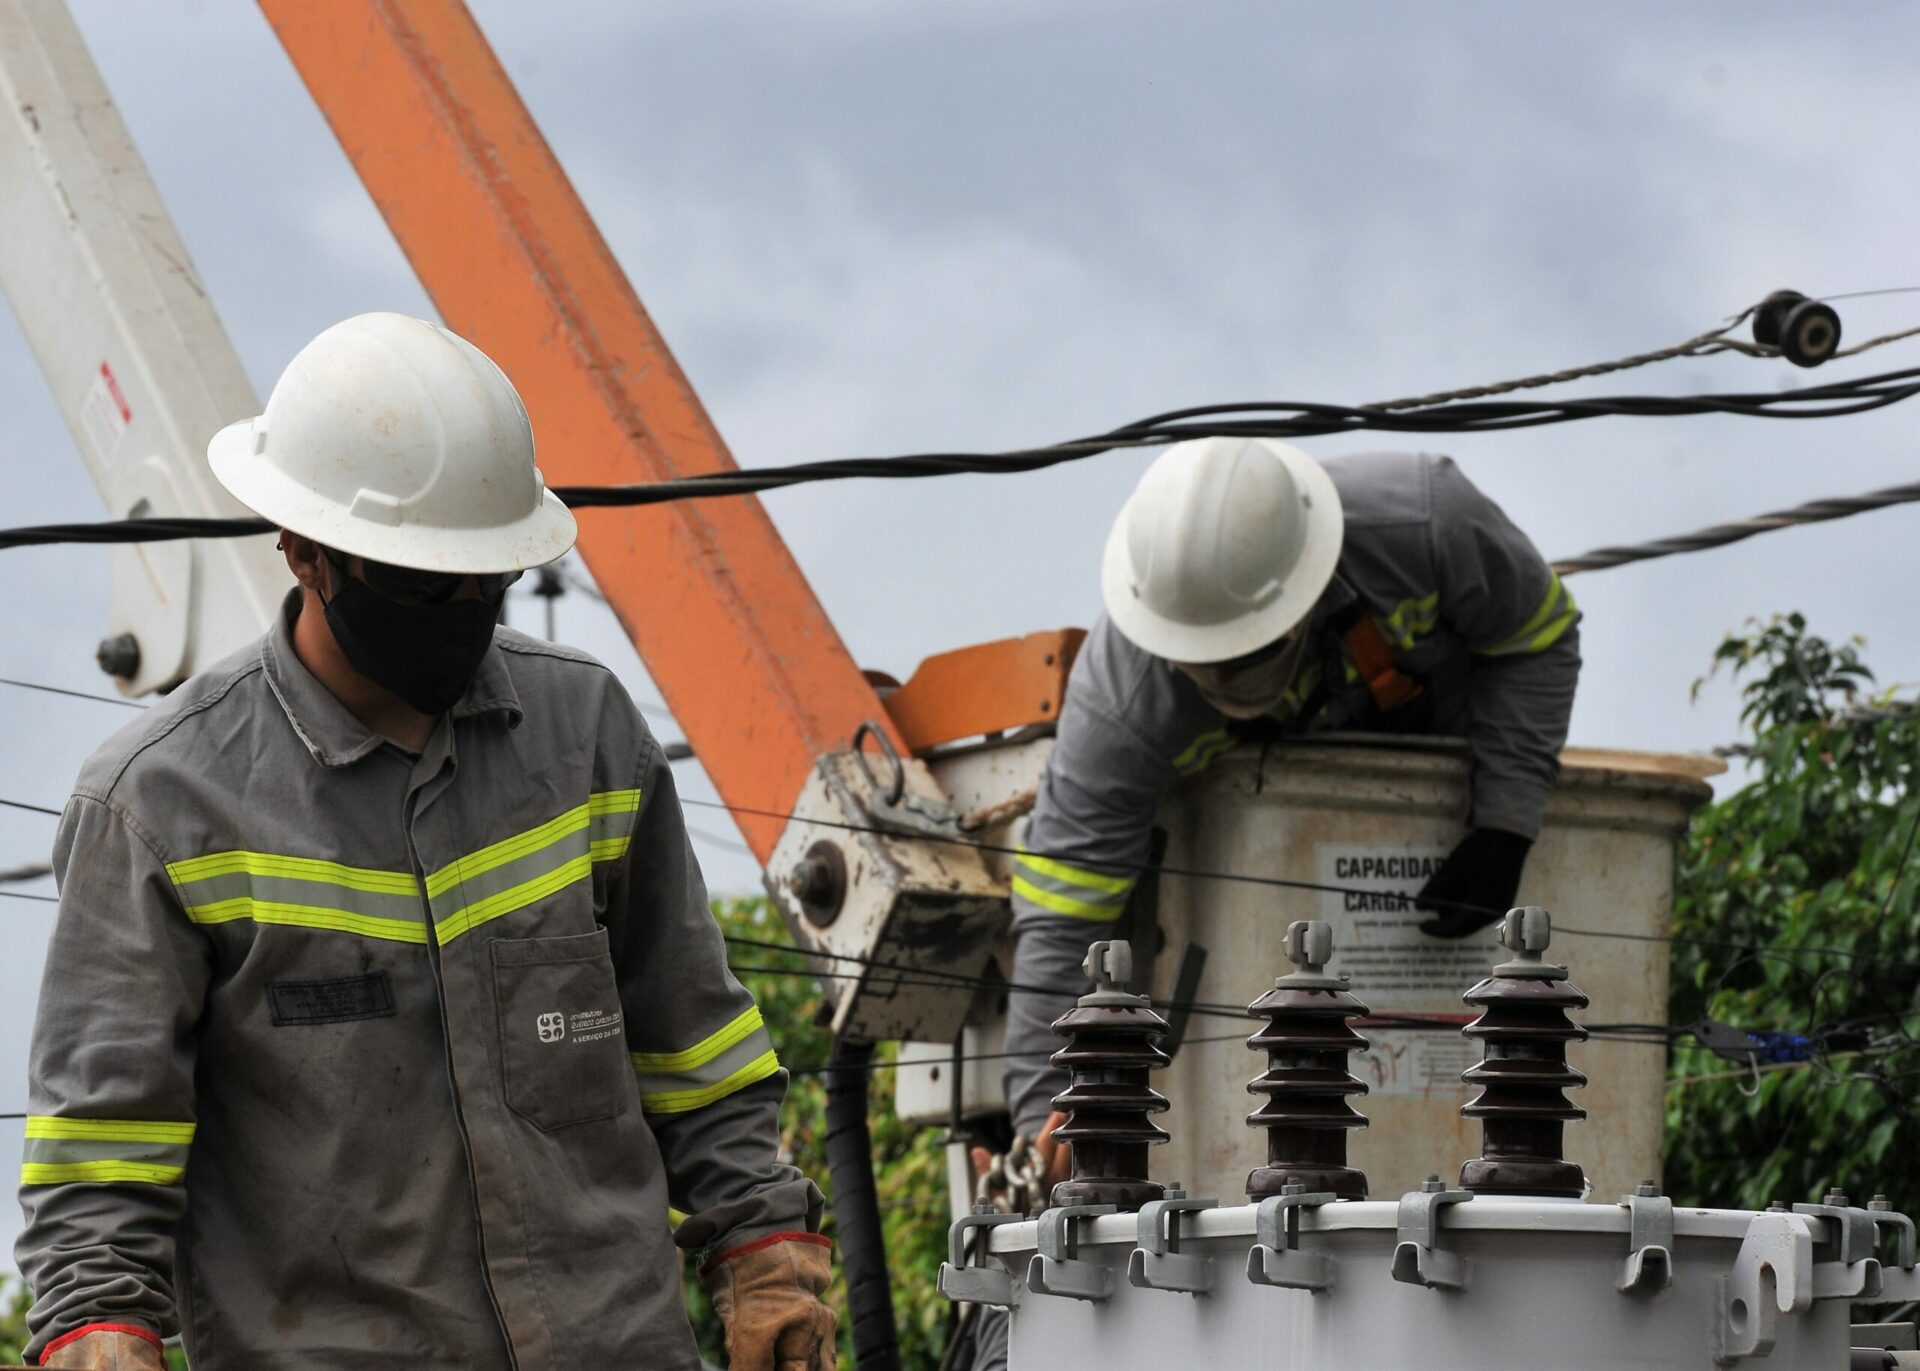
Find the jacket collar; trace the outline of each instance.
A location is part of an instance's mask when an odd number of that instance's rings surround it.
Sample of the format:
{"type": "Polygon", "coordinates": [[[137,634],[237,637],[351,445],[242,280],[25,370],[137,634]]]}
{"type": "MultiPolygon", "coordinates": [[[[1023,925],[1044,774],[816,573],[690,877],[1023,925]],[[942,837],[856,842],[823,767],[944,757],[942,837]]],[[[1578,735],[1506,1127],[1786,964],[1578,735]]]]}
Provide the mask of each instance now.
{"type": "MultiPolygon", "coordinates": [[[[293,645],[292,626],[301,611],[302,593],[298,586],[289,592],[262,643],[263,671],[270,689],[286,714],[290,724],[317,763],[330,768],[353,764],[391,741],[369,729],[317,680],[299,659],[293,645]]],[[[503,653],[497,644],[490,647],[469,687],[450,712],[454,720],[495,712],[505,714],[508,727],[517,727],[524,715],[503,653]]]]}

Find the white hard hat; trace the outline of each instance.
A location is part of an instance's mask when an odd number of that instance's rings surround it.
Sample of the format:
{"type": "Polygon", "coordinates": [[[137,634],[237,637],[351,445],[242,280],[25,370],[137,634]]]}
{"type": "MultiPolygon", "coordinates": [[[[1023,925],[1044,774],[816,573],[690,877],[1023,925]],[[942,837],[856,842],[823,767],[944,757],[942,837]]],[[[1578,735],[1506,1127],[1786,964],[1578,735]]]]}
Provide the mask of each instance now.
{"type": "Polygon", "coordinates": [[[1171,447],[1149,467],[1113,525],[1105,550],[1102,585],[1107,614],[1124,636],[1156,657],[1188,664],[1214,663],[1249,654],[1281,638],[1306,618],[1332,578],[1345,530],[1339,496],[1325,469],[1300,450],[1274,440],[1217,437],[1184,442],[1171,447]]]}
{"type": "Polygon", "coordinates": [[[443,327],[395,313],[366,313],[324,330],[292,359],[274,388],[263,415],[220,429],[208,447],[214,476],[244,505],[277,524],[345,553],[418,570],[479,574],[520,571],[552,561],[570,549],[576,538],[575,519],[539,476],[527,412],[507,376],[481,351],[443,327]]]}

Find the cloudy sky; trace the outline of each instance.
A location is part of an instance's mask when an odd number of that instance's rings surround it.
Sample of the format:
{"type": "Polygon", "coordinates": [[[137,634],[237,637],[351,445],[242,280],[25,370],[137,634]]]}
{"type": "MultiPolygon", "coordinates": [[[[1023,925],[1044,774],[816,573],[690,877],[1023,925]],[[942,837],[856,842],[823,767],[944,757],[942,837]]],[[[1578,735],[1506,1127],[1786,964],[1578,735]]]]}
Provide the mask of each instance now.
{"type": "MultiPolygon", "coordinates": [[[[1920,123],[1920,8],[1884,0],[1845,5],[1181,4],[1103,0],[922,6],[856,0],[530,5],[480,0],[473,7],[597,220],[743,465],[932,448],[990,448],[1065,437],[1178,405],[1244,399],[1373,400],[1568,366],[1678,341],[1782,285],[1818,294],[1920,285],[1911,242],[1920,202],[1909,132],[1920,123]]],[[[78,0],[78,19],[257,389],[264,396],[290,354],[328,323],[367,309],[432,310],[257,9],[239,2],[78,0]]],[[[861,664],[904,674],[932,651],[1093,618],[1098,547],[1147,455],[1127,453],[1033,476],[820,488],[770,496],[769,511],[861,664]]],[[[1587,659],[1573,741],[1655,749],[1705,748],[1736,736],[1735,699],[1723,683],[1688,697],[1721,634],[1750,617],[1798,607],[1829,635],[1863,634],[1883,682],[1920,679],[1906,570],[1920,512],[1900,511],[1577,581],[1587,659]]],[[[1824,423],[1623,420],[1440,442],[1554,556],[1913,478],[1915,407],[1824,423]]],[[[99,690],[92,654],[106,610],[105,557],[69,548],[0,553],[0,674],[99,690]]],[[[5,524],[100,518],[103,510],[17,327],[0,321],[0,461],[11,478],[5,524]]],[[[8,690],[0,694],[0,797],[58,806],[81,760],[127,711],[8,690]]],[[[48,914],[11,900],[0,983],[0,1112],[24,1100],[24,1047],[48,914]]],[[[1806,381],[1786,364],[1727,359],[1676,364],[1586,387],[1589,393],[1771,388],[1806,381]]],[[[578,594],[559,605],[559,634],[615,663],[640,699],[659,698],[607,614],[578,594]]],[[[722,814],[692,816],[716,887],[748,890],[757,876],[722,814]]],[[[1843,303],[1853,338],[1920,322],[1920,294],[1843,303]]],[[[52,821],[0,809],[0,868],[45,857],[52,821]]],[[[1918,342],[1847,366],[1853,372],[1915,364],[1918,342]]],[[[1307,444],[1320,457],[1362,447],[1352,439],[1307,444]]]]}

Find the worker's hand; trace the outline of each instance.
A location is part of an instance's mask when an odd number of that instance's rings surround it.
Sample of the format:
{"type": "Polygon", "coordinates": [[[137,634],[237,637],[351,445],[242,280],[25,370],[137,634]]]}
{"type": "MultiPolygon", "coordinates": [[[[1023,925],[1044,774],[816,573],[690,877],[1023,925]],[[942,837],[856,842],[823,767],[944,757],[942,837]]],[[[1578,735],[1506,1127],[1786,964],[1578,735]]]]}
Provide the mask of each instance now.
{"type": "Polygon", "coordinates": [[[830,1248],[826,1241],[811,1233],[778,1233],[714,1257],[701,1271],[702,1280],[724,1325],[730,1371],[835,1371],[837,1317],[821,1298],[831,1280],[830,1248]]]}
{"type": "Polygon", "coordinates": [[[1419,925],[1420,931],[1434,936],[1458,939],[1472,934],[1500,920],[1513,904],[1531,844],[1529,839],[1498,829],[1475,829],[1464,837],[1416,898],[1414,907],[1437,915],[1419,925]],[[1471,910],[1451,906],[1477,906],[1471,910]]]}
{"type": "MultiPolygon", "coordinates": [[[[1063,1144],[1056,1144],[1053,1139],[1054,1130],[1066,1121],[1067,1115],[1056,1110],[1045,1122],[1031,1148],[1039,1164],[1036,1195],[1013,1199],[1013,1203],[1021,1206],[1036,1202],[1043,1206],[1054,1185],[1069,1178],[1071,1174],[1071,1148],[1063,1144]]],[[[973,1180],[977,1185],[994,1164],[993,1156],[986,1147],[976,1146],[970,1150],[973,1180]]],[[[1016,1139],[1015,1152],[1020,1148],[1016,1139]]],[[[1031,1174],[1031,1167],[1025,1169],[1031,1174]]]]}
{"type": "Polygon", "coordinates": [[[166,1364],[161,1350],[155,1343],[131,1334],[111,1331],[93,1332],[61,1347],[43,1360],[40,1365],[51,1368],[82,1368],[86,1371],[165,1371],[166,1364]]]}

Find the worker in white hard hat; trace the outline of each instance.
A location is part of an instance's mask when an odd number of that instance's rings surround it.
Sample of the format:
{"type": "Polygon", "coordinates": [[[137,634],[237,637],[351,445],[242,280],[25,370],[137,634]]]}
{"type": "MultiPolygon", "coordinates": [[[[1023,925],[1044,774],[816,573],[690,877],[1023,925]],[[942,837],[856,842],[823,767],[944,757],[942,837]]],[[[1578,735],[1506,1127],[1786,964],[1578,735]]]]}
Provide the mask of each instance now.
{"type": "Polygon", "coordinates": [[[1464,735],[1472,755],[1471,812],[1452,854],[1434,861],[1414,909],[1370,909],[1369,918],[1401,921],[1436,939],[1464,938],[1486,927],[1512,904],[1559,765],[1579,671],[1577,608],[1556,574],[1507,516],[1445,457],[1394,453],[1349,456],[1326,464],[1271,439],[1210,438],[1172,446],[1146,472],[1112,528],[1102,569],[1104,610],[1073,667],[1057,735],[1012,879],[1016,948],[1011,983],[1057,987],[1058,995],[1012,994],[1005,1072],[1015,1131],[1036,1138],[1059,1176],[1066,1162],[1050,1145],[1051,1102],[1066,1080],[1046,1059],[1056,1042],[1048,1026],[1083,988],[1085,949],[1120,916],[1151,853],[1153,818],[1163,792],[1179,778],[1196,774],[1242,739],[1328,729],[1464,735]]]}
{"type": "Polygon", "coordinates": [[[753,999],[730,974],[662,751],[614,675],[586,655],[497,626],[507,585],[574,544],[574,519],[540,480],[527,414],[507,377],[478,349],[437,325],[373,313],[330,327],[292,360],[262,415],[221,430],[208,452],[214,473],[241,502],[276,524],[295,587],[263,640],[184,684],[105,745],[83,768],[56,840],[60,903],[33,1037],[18,1262],[34,1293],[28,1359],[44,1366],[155,1370],[177,1331],[196,1370],[560,1371],[589,1366],[700,1367],[681,1297],[682,1251],[697,1252],[737,1371],[817,1371],[834,1366],[834,1316],[820,1299],[831,1275],[818,1190],[778,1157],[777,1117],[787,1080],[753,999]]]}

